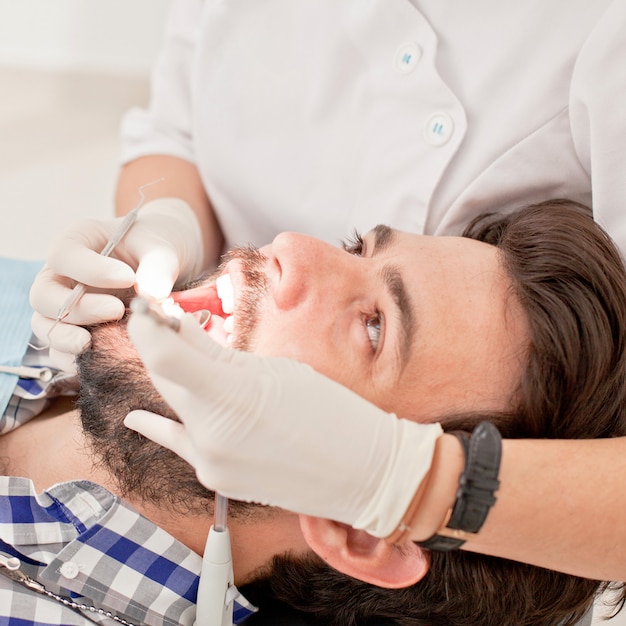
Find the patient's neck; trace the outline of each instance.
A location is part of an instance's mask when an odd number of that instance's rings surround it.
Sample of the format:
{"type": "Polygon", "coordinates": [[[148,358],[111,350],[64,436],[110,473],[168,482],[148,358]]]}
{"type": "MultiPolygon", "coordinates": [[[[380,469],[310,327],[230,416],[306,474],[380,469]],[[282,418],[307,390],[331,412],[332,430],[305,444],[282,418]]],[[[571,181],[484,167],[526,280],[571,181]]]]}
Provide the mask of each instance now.
{"type": "MultiPolygon", "coordinates": [[[[3,475],[22,476],[32,480],[38,493],[59,482],[82,479],[91,481],[104,487],[116,495],[121,496],[115,480],[102,465],[96,464],[81,427],[79,416],[68,399],[63,399],[36,418],[22,426],[0,437],[0,458],[3,475]]],[[[307,548],[300,532],[297,516],[284,511],[274,517],[246,520],[228,520],[231,534],[236,585],[246,583],[254,571],[265,564],[274,554],[292,550],[299,552],[307,548]]],[[[123,498],[145,516],[197,553],[202,554],[212,519],[205,515],[183,515],[132,497],[123,498]]]]}
{"type": "Polygon", "coordinates": [[[92,479],[95,471],[83,439],[81,430],[78,426],[77,417],[69,398],[64,398],[57,401],[39,416],[16,429],[0,437],[0,458],[2,458],[4,474],[30,478],[39,492],[55,483],[78,478],[92,479]]]}

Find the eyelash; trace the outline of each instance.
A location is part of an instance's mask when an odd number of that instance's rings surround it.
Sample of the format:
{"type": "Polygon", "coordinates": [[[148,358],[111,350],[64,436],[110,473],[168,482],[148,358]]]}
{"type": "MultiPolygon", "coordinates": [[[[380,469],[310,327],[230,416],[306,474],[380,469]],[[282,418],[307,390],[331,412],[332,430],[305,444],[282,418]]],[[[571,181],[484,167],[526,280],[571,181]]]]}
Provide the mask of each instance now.
{"type": "MultiPolygon", "coordinates": [[[[381,329],[383,317],[377,308],[373,313],[363,315],[363,322],[368,340],[374,353],[378,352],[381,334],[381,329]],[[370,329],[374,328],[377,329],[376,339],[371,338],[370,329]]],[[[343,250],[352,255],[362,257],[365,250],[365,243],[361,234],[355,230],[352,235],[345,238],[341,243],[343,250]]]]}
{"type": "Polygon", "coordinates": [[[365,244],[363,239],[360,233],[355,230],[352,235],[347,237],[341,241],[341,245],[344,251],[356,256],[362,256],[365,248],[365,244]]]}

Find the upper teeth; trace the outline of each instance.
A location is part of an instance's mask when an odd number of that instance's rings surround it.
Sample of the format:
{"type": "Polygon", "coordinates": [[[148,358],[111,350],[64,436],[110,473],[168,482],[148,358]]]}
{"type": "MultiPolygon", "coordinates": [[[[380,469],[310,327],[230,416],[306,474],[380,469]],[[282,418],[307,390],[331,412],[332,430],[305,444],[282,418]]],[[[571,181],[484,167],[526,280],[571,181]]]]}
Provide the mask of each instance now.
{"type": "Polygon", "coordinates": [[[224,313],[231,314],[234,312],[234,294],[231,280],[229,274],[223,274],[217,278],[216,283],[217,294],[221,301],[224,313]]]}
{"type": "Polygon", "coordinates": [[[223,312],[228,315],[224,321],[224,330],[227,335],[227,341],[229,345],[232,343],[232,335],[234,328],[234,317],[232,314],[234,311],[234,293],[231,279],[229,274],[223,274],[217,278],[216,283],[217,294],[221,301],[223,312]]]}

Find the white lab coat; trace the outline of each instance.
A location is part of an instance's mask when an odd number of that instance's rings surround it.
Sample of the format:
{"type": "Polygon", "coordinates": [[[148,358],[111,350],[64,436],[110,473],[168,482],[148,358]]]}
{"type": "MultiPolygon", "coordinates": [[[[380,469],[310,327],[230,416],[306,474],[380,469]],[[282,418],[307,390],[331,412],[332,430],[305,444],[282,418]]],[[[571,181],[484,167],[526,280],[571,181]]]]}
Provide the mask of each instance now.
{"type": "Polygon", "coordinates": [[[132,110],[123,122],[124,161],[153,153],[175,155],[196,163],[226,236],[226,243],[268,243],[278,231],[293,230],[312,234],[334,243],[355,228],[365,231],[377,223],[426,234],[456,234],[478,212],[509,210],[526,203],[564,196],[593,206],[595,215],[626,253],[626,0],[287,0],[174,0],[165,48],[153,76],[153,97],[149,110],[132,110]]]}

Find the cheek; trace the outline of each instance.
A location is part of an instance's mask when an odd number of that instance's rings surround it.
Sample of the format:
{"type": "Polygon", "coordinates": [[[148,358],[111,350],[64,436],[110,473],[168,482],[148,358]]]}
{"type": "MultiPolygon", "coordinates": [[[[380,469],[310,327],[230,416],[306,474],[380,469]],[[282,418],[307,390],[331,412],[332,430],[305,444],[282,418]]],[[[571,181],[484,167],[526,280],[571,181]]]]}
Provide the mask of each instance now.
{"type": "Polygon", "coordinates": [[[285,357],[306,363],[325,375],[336,379],[340,370],[341,358],[332,345],[326,339],[321,337],[319,331],[309,328],[305,330],[300,327],[287,324],[277,326],[270,324],[261,326],[254,340],[254,352],[261,355],[285,357]]]}
{"type": "MultiPolygon", "coordinates": [[[[394,387],[384,374],[374,375],[362,365],[362,358],[344,335],[340,342],[334,329],[313,324],[301,324],[299,319],[297,323],[276,325],[274,323],[260,324],[254,349],[255,353],[267,356],[278,356],[290,358],[307,364],[323,375],[339,383],[388,412],[409,416],[411,409],[415,407],[415,399],[411,393],[403,392],[394,387]]],[[[426,418],[416,421],[428,421],[426,418]]]]}
{"type": "Polygon", "coordinates": [[[358,365],[350,339],[335,320],[331,321],[323,317],[316,310],[315,315],[306,315],[303,311],[292,314],[280,314],[262,316],[255,329],[253,345],[254,352],[261,355],[286,357],[308,364],[317,371],[334,380],[353,389],[358,382],[358,365]]]}

